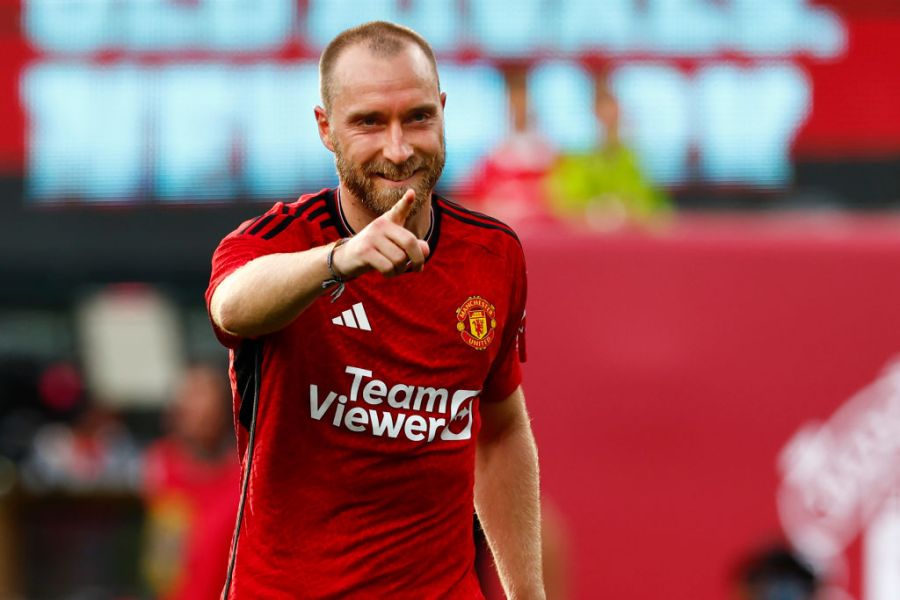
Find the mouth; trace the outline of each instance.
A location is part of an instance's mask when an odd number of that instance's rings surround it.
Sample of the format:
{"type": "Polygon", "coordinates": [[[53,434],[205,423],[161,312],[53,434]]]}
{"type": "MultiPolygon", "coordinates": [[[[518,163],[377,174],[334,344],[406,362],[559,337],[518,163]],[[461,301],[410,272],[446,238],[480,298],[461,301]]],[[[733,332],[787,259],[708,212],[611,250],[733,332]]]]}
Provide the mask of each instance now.
{"type": "Polygon", "coordinates": [[[390,177],[384,174],[377,173],[373,174],[374,177],[391,186],[402,186],[411,182],[421,170],[417,169],[408,176],[404,178],[400,179],[390,177]]]}

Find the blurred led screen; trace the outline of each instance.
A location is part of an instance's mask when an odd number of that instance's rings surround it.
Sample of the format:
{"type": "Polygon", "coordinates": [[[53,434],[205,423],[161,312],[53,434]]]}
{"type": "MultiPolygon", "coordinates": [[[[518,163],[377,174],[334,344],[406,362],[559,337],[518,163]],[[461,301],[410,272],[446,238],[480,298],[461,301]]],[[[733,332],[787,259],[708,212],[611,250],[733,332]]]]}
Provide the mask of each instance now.
{"type": "Polygon", "coordinates": [[[190,202],[285,198],[335,182],[332,158],[318,140],[312,108],[319,102],[316,61],[321,48],[340,30],[370,19],[393,20],[413,27],[431,41],[439,57],[442,87],[448,94],[446,121],[448,160],[443,187],[462,189],[478,161],[508,133],[509,122],[502,66],[512,60],[530,64],[529,95],[536,126],[562,151],[582,151],[597,142],[591,69],[604,69],[621,104],[624,134],[652,179],[663,185],[737,186],[752,189],[780,189],[791,184],[793,162],[804,157],[849,158],[900,154],[900,44],[900,11],[895,0],[464,0],[29,0],[4,9],[0,17],[17,25],[0,29],[0,81],[7,124],[0,132],[0,169],[25,180],[28,202],[190,202]]]}

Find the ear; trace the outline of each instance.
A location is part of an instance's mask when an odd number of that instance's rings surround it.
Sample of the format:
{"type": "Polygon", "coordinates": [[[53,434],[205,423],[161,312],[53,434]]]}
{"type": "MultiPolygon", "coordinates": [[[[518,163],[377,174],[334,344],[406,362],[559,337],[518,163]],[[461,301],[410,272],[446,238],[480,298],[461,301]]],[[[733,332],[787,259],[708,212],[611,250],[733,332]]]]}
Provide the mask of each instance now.
{"type": "Polygon", "coordinates": [[[317,106],[314,109],[315,117],[320,138],[323,144],[329,151],[334,152],[334,148],[330,136],[330,123],[327,113],[324,108],[317,106]]]}
{"type": "Polygon", "coordinates": [[[440,95],[440,100],[442,108],[443,109],[445,108],[447,95],[446,97],[446,92],[441,92],[440,95]]]}

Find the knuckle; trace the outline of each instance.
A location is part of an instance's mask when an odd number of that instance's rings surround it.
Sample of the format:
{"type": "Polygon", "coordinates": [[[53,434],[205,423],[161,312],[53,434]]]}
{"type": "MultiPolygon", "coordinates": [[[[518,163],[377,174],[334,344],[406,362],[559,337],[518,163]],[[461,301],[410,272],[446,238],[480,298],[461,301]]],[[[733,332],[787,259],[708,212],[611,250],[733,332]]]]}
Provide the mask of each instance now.
{"type": "Polygon", "coordinates": [[[370,235],[360,241],[360,252],[366,254],[370,254],[375,250],[375,245],[370,235]]]}

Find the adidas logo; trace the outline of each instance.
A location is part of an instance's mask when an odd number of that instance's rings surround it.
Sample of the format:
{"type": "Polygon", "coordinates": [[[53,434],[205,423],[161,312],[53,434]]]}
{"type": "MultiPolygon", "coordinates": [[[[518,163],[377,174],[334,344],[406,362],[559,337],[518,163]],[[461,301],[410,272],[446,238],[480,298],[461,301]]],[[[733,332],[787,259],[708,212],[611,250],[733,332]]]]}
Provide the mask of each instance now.
{"type": "Polygon", "coordinates": [[[349,309],[343,311],[341,315],[333,318],[332,323],[339,326],[344,326],[356,329],[361,329],[367,331],[372,331],[371,327],[362,303],[358,302],[349,309]]]}

